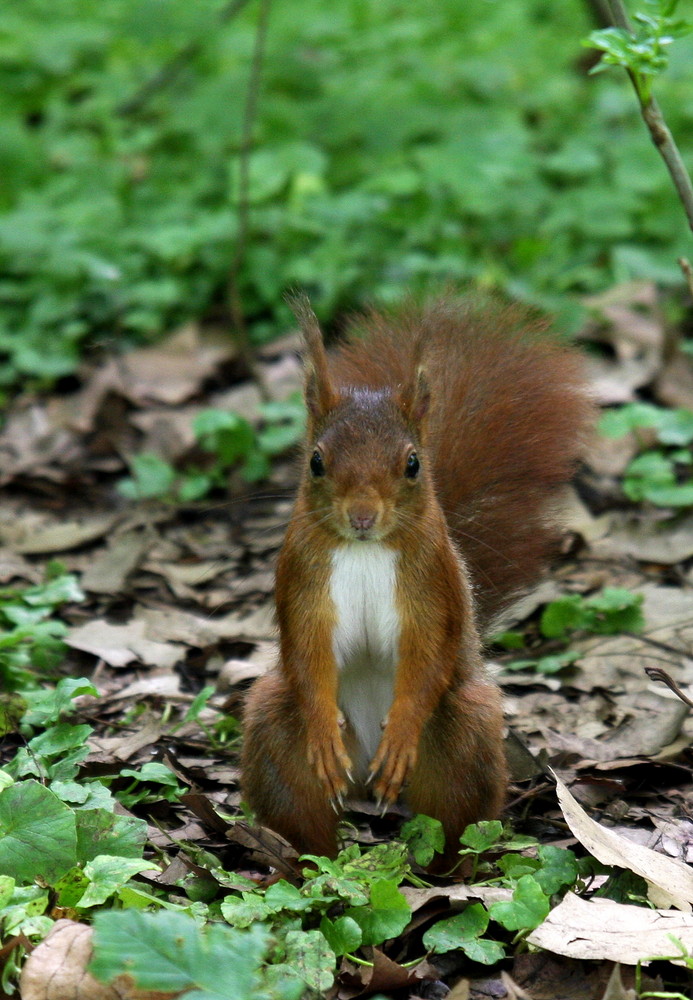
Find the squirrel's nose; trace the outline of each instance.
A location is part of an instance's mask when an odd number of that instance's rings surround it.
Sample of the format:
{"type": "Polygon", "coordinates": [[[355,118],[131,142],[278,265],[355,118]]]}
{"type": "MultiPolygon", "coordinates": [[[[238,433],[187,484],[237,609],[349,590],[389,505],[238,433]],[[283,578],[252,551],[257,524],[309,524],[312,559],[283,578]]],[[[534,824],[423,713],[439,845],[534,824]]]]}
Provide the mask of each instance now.
{"type": "Polygon", "coordinates": [[[369,530],[374,526],[376,519],[375,513],[354,512],[349,514],[349,520],[352,528],[358,532],[365,532],[369,530]]]}

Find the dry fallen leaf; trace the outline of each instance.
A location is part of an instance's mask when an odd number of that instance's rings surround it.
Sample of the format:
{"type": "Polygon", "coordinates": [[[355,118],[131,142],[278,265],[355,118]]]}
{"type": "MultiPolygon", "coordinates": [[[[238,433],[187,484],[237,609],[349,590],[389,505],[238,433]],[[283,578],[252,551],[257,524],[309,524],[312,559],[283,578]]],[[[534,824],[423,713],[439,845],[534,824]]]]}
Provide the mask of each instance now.
{"type": "MultiPolygon", "coordinates": [[[[591,819],[577,802],[561,779],[556,776],[558,799],[571,832],[596,859],[606,865],[629,869],[648,881],[648,897],[657,906],[673,906],[690,914],[693,899],[693,870],[679,860],[668,857],[629,841],[591,819]]],[[[690,941],[693,945],[693,918],[689,918],[691,933],[690,941]]],[[[616,957],[614,961],[629,961],[616,957]]],[[[611,957],[605,955],[591,957],[611,957]]],[[[655,911],[642,911],[650,914],[655,911]]],[[[661,947],[656,951],[661,954],[661,947]]]]}
{"type": "Polygon", "coordinates": [[[558,954],[580,959],[609,960],[629,965],[659,957],[675,957],[680,951],[671,937],[678,939],[689,952],[693,949],[693,915],[669,910],[656,910],[606,899],[585,900],[569,892],[557,907],[552,909],[545,921],[526,938],[530,944],[558,954]]]}
{"type": "Polygon", "coordinates": [[[25,517],[5,520],[0,524],[0,537],[5,545],[15,552],[25,554],[44,554],[67,551],[104,537],[112,530],[118,519],[118,515],[110,514],[98,514],[77,519],[57,518],[29,512],[25,517]]]}
{"type": "Polygon", "coordinates": [[[146,621],[135,618],[126,624],[114,625],[104,620],[95,619],[71,630],[65,641],[69,646],[92,654],[114,667],[123,667],[136,660],[148,665],[172,668],[182,657],[185,651],[181,645],[153,640],[147,637],[146,621]]]}

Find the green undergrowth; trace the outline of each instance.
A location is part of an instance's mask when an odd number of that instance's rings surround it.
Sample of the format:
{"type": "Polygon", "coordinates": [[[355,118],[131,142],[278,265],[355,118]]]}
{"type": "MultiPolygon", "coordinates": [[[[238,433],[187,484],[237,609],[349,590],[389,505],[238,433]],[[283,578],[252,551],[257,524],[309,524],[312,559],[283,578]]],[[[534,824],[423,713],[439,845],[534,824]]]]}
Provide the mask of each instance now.
{"type": "MultiPolygon", "coordinates": [[[[238,292],[255,338],[267,338],[290,322],[283,295],[291,287],[309,289],[322,319],[369,300],[394,301],[407,289],[471,282],[555,309],[569,323],[573,297],[634,277],[678,284],[677,255],[687,252],[685,227],[668,178],[642,127],[626,75],[619,70],[590,77],[591,55],[580,44],[593,27],[583,0],[440,3],[350,0],[328,10],[319,0],[303,0],[300,18],[290,4],[271,7],[249,176],[249,226],[238,275],[238,292]]],[[[96,5],[85,0],[25,0],[8,6],[0,30],[0,109],[4,126],[0,158],[0,384],[14,385],[19,377],[44,382],[74,372],[86,343],[119,348],[153,338],[180,320],[223,309],[232,261],[238,250],[242,123],[258,13],[253,1],[225,20],[222,0],[110,0],[96,5]]],[[[665,52],[671,62],[656,91],[685,157],[693,150],[693,43],[684,37],[665,52]]],[[[651,63],[661,70],[661,52],[653,50],[651,63]]]]}
{"type": "MultiPolygon", "coordinates": [[[[544,674],[555,674],[572,665],[580,656],[579,650],[571,649],[569,643],[577,635],[610,635],[626,632],[641,632],[645,624],[642,609],[643,597],[624,588],[616,587],[606,587],[599,592],[587,595],[575,594],[565,594],[543,606],[538,625],[540,634],[543,639],[552,641],[552,651],[541,656],[513,660],[505,664],[505,669],[511,671],[531,669],[544,674]]],[[[494,637],[494,642],[507,650],[520,649],[525,645],[525,635],[518,631],[508,631],[494,637]]]]}
{"type": "MultiPolygon", "coordinates": [[[[180,991],[191,998],[300,998],[307,989],[322,992],[331,986],[343,955],[362,965],[371,962],[369,948],[401,937],[412,920],[412,906],[401,887],[426,885],[411,864],[427,864],[443,846],[439,823],[419,816],[402,827],[402,840],[365,849],[352,845],[333,859],[304,856],[302,876],[293,882],[282,879],[264,888],[240,874],[224,870],[216,857],[190,845],[182,845],[194,862],[189,873],[168,893],[137,877],[145,871],[150,877],[168,865],[171,855],[147,846],[147,805],[163,799],[175,802],[186,789],[165,765],[155,762],[111,776],[85,778],[80,774],[93,730],[89,724],[72,721],[72,699],[97,693],[87,679],[63,679],[52,689],[37,688],[25,692],[26,709],[18,725],[25,742],[0,771],[0,926],[3,943],[12,942],[3,969],[2,988],[12,994],[27,942],[38,944],[59,916],[94,924],[93,973],[107,982],[124,972],[143,989],[180,991]]],[[[540,924],[568,887],[580,888],[596,869],[591,859],[578,860],[572,852],[508,833],[497,820],[469,826],[461,838],[460,852],[474,885],[506,887],[508,899],[484,904],[476,902],[431,924],[417,943],[411,965],[424,956],[459,949],[473,962],[492,966],[514,952],[529,931],[540,924]]]]}
{"type": "Polygon", "coordinates": [[[636,402],[604,413],[600,422],[600,430],[607,437],[618,438],[630,433],[634,434],[639,447],[639,454],[629,462],[624,474],[623,491],[627,498],[634,502],[645,502],[659,508],[671,508],[676,511],[693,506],[693,411],[685,408],[669,409],[644,402],[636,402]]]}
{"type": "Polygon", "coordinates": [[[263,402],[258,407],[259,427],[254,426],[248,419],[236,413],[218,409],[206,409],[194,419],[192,428],[201,458],[198,462],[186,462],[180,470],[155,453],[145,452],[133,455],[129,460],[131,475],[118,483],[119,492],[127,498],[136,500],[161,499],[173,502],[192,502],[203,498],[216,488],[226,488],[230,471],[237,469],[245,482],[256,482],[269,476],[272,459],[304,439],[306,414],[300,393],[296,393],[285,400],[263,402]]]}

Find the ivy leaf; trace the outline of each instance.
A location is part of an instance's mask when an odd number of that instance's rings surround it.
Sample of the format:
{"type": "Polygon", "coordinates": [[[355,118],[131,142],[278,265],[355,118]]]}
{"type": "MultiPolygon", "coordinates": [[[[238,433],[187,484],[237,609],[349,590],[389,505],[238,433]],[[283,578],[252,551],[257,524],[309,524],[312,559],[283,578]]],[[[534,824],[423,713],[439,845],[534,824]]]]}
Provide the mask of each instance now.
{"type": "Polygon", "coordinates": [[[293,930],[286,933],[285,944],[287,953],[285,963],[296,972],[310,989],[323,993],[333,985],[336,960],[336,956],[320,930],[293,930]]]}
{"type": "Polygon", "coordinates": [[[424,867],[430,863],[436,853],[443,853],[445,846],[445,837],[442,823],[434,818],[423,815],[417,815],[412,820],[405,822],[400,831],[400,837],[408,846],[418,864],[424,867]]]}
{"type": "Polygon", "coordinates": [[[225,920],[234,927],[245,928],[256,922],[265,922],[273,912],[262,897],[257,892],[242,892],[242,898],[228,896],[221,904],[221,912],[225,920]]]}
{"type": "Polygon", "coordinates": [[[360,927],[352,917],[344,915],[333,920],[326,916],[321,919],[320,930],[334,953],[338,956],[353,952],[362,944],[362,932],[360,927]]]}
{"type": "Polygon", "coordinates": [[[119,856],[99,855],[84,866],[84,874],[89,882],[77,905],[83,909],[98,905],[104,902],[112,896],[128,882],[133,875],[152,868],[152,863],[141,859],[127,858],[119,856]]]}
{"type": "Polygon", "coordinates": [[[383,879],[374,882],[371,886],[369,904],[362,907],[354,907],[347,909],[345,915],[351,917],[360,926],[363,936],[363,944],[377,945],[399,935],[411,919],[411,909],[405,898],[398,888],[396,881],[383,879]]]}
{"type": "Polygon", "coordinates": [[[461,913],[440,921],[426,931],[423,937],[425,947],[439,954],[462,947],[462,942],[478,938],[485,933],[489,922],[489,915],[485,907],[481,903],[469,904],[461,913]]]}
{"type": "Polygon", "coordinates": [[[314,904],[314,900],[302,893],[298,888],[283,880],[279,880],[268,888],[264,895],[265,902],[272,912],[278,912],[282,910],[299,913],[310,909],[314,904]]]}
{"type": "Polygon", "coordinates": [[[550,910],[550,902],[548,896],[544,893],[532,874],[521,876],[514,891],[512,900],[495,902],[489,907],[491,917],[508,930],[515,931],[519,930],[526,931],[533,929],[543,922],[550,910]]]}
{"type": "Polygon", "coordinates": [[[118,489],[121,494],[129,499],[140,500],[164,498],[171,493],[176,475],[175,471],[171,465],[156,454],[150,453],[142,453],[131,457],[130,462],[132,477],[121,480],[118,484],[118,489]]]}
{"type": "Polygon", "coordinates": [[[77,864],[77,841],[74,812],[49,789],[32,778],[9,785],[0,794],[0,871],[10,872],[19,884],[32,882],[37,879],[50,884],[77,864]]]}
{"type": "Polygon", "coordinates": [[[474,853],[482,853],[488,850],[500,840],[503,832],[503,824],[497,820],[490,821],[483,821],[467,826],[460,838],[460,842],[474,853]]]}
{"type": "Polygon", "coordinates": [[[259,994],[260,969],[269,938],[269,932],[258,925],[243,932],[218,923],[200,928],[192,917],[176,912],[162,911],[154,913],[131,909],[102,911],[94,915],[93,957],[88,971],[106,983],[123,974],[131,977],[140,989],[174,993],[194,989],[195,1000],[255,1000],[259,994]]]}
{"type": "Polygon", "coordinates": [[[552,845],[540,845],[537,849],[538,858],[542,866],[532,875],[544,893],[550,896],[557,892],[565,885],[573,885],[578,878],[578,867],[575,855],[571,850],[558,848],[552,845]]]}
{"type": "Polygon", "coordinates": [[[588,627],[591,620],[591,616],[584,606],[582,595],[576,594],[572,595],[565,595],[547,604],[542,613],[540,621],[540,627],[542,634],[547,638],[562,638],[570,631],[580,630],[588,627]]]}
{"type": "Polygon", "coordinates": [[[76,810],[74,814],[76,824],[77,844],[77,857],[81,863],[90,861],[101,855],[110,855],[125,858],[141,858],[147,835],[147,822],[138,818],[116,814],[106,808],[76,810]]]}

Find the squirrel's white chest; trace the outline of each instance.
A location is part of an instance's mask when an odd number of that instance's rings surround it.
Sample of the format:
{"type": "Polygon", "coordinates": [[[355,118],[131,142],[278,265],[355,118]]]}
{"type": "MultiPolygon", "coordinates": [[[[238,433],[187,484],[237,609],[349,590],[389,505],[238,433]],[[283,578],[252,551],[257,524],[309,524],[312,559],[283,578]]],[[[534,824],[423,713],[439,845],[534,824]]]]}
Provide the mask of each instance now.
{"type": "Polygon", "coordinates": [[[339,707],[355,733],[359,746],[358,759],[352,762],[358,776],[365,777],[369,764],[377,749],[382,732],[382,723],[392,704],[395,675],[399,651],[400,621],[395,598],[398,552],[376,542],[355,542],[334,550],[329,591],[335,608],[336,623],[333,634],[333,649],[338,669],[339,707]]]}

